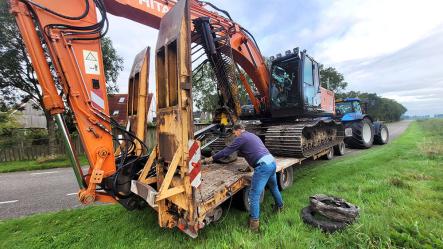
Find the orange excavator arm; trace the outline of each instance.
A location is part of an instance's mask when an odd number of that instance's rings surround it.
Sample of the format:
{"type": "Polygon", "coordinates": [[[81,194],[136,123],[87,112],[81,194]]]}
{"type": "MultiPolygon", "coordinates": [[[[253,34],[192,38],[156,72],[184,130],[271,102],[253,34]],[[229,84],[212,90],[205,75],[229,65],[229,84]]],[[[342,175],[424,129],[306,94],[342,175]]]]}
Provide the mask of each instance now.
{"type": "MultiPolygon", "coordinates": [[[[162,18],[177,2],[168,0],[84,0],[70,1],[38,0],[10,0],[10,8],[15,17],[34,68],[42,91],[45,109],[54,115],[64,137],[69,155],[80,187],[79,198],[83,203],[88,204],[97,201],[114,202],[117,196],[96,189],[97,185],[103,184],[103,179],[118,173],[113,152],[113,135],[111,129],[114,124],[109,114],[106,85],[100,40],[108,28],[107,12],[144,24],[158,30],[162,18]],[[84,176],[74,151],[61,114],[65,111],[63,100],[56,87],[56,81],[62,88],[64,97],[75,117],[75,122],[90,165],[88,173],[84,176]]],[[[269,74],[263,57],[252,36],[243,28],[232,20],[226,12],[224,16],[207,9],[208,6],[223,12],[211,4],[202,1],[192,0],[190,4],[191,19],[207,17],[223,28],[222,32],[228,37],[234,60],[252,80],[260,95],[260,99],[255,96],[244,75],[240,75],[240,80],[244,85],[257,112],[260,104],[269,105],[269,74]]]]}
{"type": "Polygon", "coordinates": [[[45,108],[52,114],[54,114],[59,127],[62,131],[71,161],[75,166],[74,168],[80,188],[79,196],[81,201],[87,204],[96,201],[113,201],[112,197],[104,193],[96,192],[96,185],[101,183],[102,179],[115,173],[115,161],[113,153],[113,145],[106,90],[106,85],[100,43],[100,36],[106,21],[103,17],[104,13],[104,6],[97,5],[103,18],[97,23],[96,5],[100,1],[26,1],[10,0],[11,12],[15,15],[19,29],[22,35],[42,90],[45,108]],[[57,91],[54,81],[59,82],[67,102],[74,113],[75,121],[86,155],[91,166],[87,175],[83,174],[71,145],[61,114],[64,108],[62,100],[57,91]],[[49,53],[50,59],[45,54],[49,53]]]}

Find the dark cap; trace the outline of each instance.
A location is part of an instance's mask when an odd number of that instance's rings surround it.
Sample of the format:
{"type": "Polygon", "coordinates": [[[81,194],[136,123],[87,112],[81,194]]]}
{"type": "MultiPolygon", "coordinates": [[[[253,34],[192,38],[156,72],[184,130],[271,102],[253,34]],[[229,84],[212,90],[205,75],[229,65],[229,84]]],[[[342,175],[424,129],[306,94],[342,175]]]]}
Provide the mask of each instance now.
{"type": "Polygon", "coordinates": [[[243,124],[236,124],[233,126],[233,130],[244,130],[245,128],[243,124]]]}

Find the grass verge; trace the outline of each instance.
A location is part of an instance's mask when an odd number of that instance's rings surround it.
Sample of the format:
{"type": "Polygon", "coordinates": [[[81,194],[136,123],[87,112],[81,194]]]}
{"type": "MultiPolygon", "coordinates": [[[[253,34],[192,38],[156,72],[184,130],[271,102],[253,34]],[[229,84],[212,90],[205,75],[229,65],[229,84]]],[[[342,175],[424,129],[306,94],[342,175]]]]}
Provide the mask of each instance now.
{"type": "MultiPolygon", "coordinates": [[[[0,163],[0,173],[14,172],[21,171],[26,171],[46,169],[66,167],[70,167],[70,161],[64,156],[62,157],[57,157],[56,159],[48,160],[34,160],[18,161],[4,162],[0,163]]],[[[79,156],[80,164],[85,165],[88,163],[86,157],[83,155],[79,156]]]]}
{"type": "Polygon", "coordinates": [[[406,133],[390,144],[353,156],[297,169],[294,186],[282,194],[287,208],[282,214],[274,215],[271,210],[272,200],[267,192],[262,208],[260,234],[253,234],[245,228],[247,213],[232,209],[223,222],[210,225],[203,230],[197,239],[191,239],[179,231],[158,228],[156,213],[150,209],[139,211],[128,212],[118,205],[92,207],[44,214],[18,219],[0,222],[0,248],[173,248],[443,248],[443,169],[442,158],[438,156],[430,156],[421,152],[420,146],[424,140],[436,135],[433,131],[426,128],[426,123],[411,123],[406,133]],[[308,197],[317,193],[322,193],[340,196],[359,206],[361,213],[359,220],[345,230],[331,234],[326,234],[304,224],[299,217],[300,210],[308,204],[308,197]]]}

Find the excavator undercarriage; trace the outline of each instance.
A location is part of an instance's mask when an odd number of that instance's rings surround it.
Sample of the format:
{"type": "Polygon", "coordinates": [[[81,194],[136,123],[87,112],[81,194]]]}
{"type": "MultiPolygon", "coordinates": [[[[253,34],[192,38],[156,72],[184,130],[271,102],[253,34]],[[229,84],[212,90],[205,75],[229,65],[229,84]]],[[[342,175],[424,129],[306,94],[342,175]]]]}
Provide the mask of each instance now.
{"type": "Polygon", "coordinates": [[[308,158],[322,151],[332,147],[344,139],[344,129],[341,124],[331,120],[313,119],[315,120],[294,121],[294,124],[286,124],[267,127],[264,136],[265,144],[272,154],[278,156],[301,158],[308,158]]]}

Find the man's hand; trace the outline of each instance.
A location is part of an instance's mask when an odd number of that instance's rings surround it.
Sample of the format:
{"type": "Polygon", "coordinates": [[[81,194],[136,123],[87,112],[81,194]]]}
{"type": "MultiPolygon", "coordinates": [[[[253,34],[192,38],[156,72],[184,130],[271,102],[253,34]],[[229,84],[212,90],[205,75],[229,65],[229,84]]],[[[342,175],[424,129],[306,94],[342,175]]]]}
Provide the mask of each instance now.
{"type": "Polygon", "coordinates": [[[209,164],[213,162],[213,158],[211,157],[207,157],[209,158],[205,158],[201,160],[201,164],[204,165],[209,164]]]}

